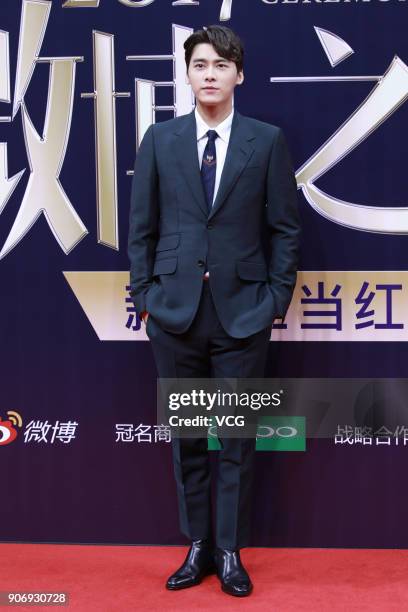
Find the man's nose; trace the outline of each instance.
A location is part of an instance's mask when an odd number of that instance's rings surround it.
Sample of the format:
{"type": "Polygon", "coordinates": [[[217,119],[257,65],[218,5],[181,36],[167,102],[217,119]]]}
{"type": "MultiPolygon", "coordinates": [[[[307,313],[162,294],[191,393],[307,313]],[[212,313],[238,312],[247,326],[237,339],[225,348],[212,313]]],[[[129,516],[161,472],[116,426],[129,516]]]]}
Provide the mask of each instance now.
{"type": "Polygon", "coordinates": [[[205,78],[211,80],[213,80],[215,77],[215,72],[213,68],[212,67],[208,67],[206,73],[205,78]]]}

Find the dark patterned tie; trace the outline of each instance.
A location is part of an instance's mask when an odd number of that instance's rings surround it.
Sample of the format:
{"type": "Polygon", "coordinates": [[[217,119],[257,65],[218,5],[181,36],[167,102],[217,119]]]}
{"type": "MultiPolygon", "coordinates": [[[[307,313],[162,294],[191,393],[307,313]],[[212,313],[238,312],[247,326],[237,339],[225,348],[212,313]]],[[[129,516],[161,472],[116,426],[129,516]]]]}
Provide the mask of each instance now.
{"type": "Polygon", "coordinates": [[[208,130],[207,134],[208,140],[203,155],[201,170],[202,181],[207,201],[208,211],[210,213],[212,207],[215,183],[216,169],[216,154],[215,139],[219,136],[215,130],[208,130]]]}

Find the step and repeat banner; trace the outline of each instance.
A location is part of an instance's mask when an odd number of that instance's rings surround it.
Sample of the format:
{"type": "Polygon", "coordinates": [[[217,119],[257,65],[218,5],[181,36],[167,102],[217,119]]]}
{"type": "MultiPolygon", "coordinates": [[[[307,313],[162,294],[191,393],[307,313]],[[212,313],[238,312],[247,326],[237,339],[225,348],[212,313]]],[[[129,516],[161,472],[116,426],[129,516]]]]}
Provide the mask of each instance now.
{"type": "MultiPolygon", "coordinates": [[[[156,420],[156,371],[151,348],[130,297],[127,239],[130,192],[135,154],[148,125],[191,112],[195,101],[186,82],[183,43],[195,29],[219,22],[237,31],[245,44],[244,84],[236,89],[234,104],[241,113],[280,126],[287,138],[296,174],[303,230],[300,269],[294,297],[284,323],[273,326],[266,376],[276,380],[303,379],[325,393],[281,412],[258,432],[254,500],[253,546],[407,547],[405,469],[408,453],[407,375],[408,305],[408,216],[407,167],[408,83],[407,0],[2,0],[0,7],[0,321],[1,338],[0,447],[1,480],[0,541],[166,544],[186,542],[179,532],[169,428],[156,420]],[[353,394],[340,393],[339,381],[352,380],[353,394]]],[[[217,443],[209,440],[211,461],[216,469],[217,443]]]]}

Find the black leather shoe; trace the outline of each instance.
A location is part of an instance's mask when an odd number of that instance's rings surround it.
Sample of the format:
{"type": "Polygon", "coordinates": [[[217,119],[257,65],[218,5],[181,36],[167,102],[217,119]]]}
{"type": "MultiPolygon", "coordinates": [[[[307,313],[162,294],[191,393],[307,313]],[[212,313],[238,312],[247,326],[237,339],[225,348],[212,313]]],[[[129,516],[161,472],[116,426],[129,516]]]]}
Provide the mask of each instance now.
{"type": "Polygon", "coordinates": [[[168,578],[166,585],[167,589],[173,590],[185,588],[199,584],[204,576],[216,573],[213,554],[213,545],[211,541],[207,539],[193,540],[184,562],[178,570],[168,578]]]}
{"type": "Polygon", "coordinates": [[[229,550],[216,548],[214,557],[217,570],[217,574],[221,582],[221,587],[223,591],[231,595],[238,596],[246,596],[250,594],[253,588],[251,581],[248,574],[242,564],[240,557],[239,550],[229,550]]]}

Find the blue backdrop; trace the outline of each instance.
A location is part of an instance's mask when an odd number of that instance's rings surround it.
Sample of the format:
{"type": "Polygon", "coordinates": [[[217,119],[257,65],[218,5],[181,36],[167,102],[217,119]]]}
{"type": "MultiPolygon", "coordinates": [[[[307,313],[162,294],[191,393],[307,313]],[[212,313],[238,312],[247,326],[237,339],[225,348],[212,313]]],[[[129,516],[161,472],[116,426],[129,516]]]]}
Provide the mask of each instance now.
{"type": "MultiPolygon", "coordinates": [[[[66,255],[42,214],[11,251],[0,259],[1,299],[0,333],[2,342],[0,412],[3,423],[3,441],[0,445],[2,487],[0,541],[176,544],[185,541],[179,532],[170,443],[154,437],[156,368],[148,341],[100,341],[62,271],[127,271],[129,266],[126,251],[131,177],[125,172],[132,168],[136,151],[134,78],[172,80],[170,62],[126,62],[126,55],[172,54],[172,23],[195,29],[219,21],[222,0],[201,0],[197,6],[173,6],[169,0],[158,0],[145,7],[126,6],[117,0],[101,0],[97,8],[63,8],[61,1],[54,0],[39,57],[83,56],[85,61],[77,63],[72,121],[60,182],[89,233],[66,255]],[[93,101],[81,98],[81,93],[93,91],[92,30],[115,34],[116,92],[131,92],[131,97],[116,100],[118,192],[118,251],[98,243],[94,118],[93,101]],[[148,425],[130,442],[118,438],[117,424],[148,425]],[[15,440],[8,441],[4,429],[18,431],[15,440]]],[[[376,83],[361,80],[270,82],[271,77],[384,75],[395,55],[407,62],[406,1],[324,2],[263,2],[259,0],[233,0],[230,20],[223,22],[237,31],[245,44],[245,84],[236,91],[235,104],[240,112],[283,127],[297,170],[361,104],[376,83]],[[355,52],[333,68],[314,27],[331,32],[347,42],[355,52]]],[[[307,439],[306,452],[258,452],[255,488],[253,546],[407,547],[406,519],[408,507],[404,490],[406,445],[335,444],[333,439],[307,439]]],[[[404,104],[354,150],[318,180],[320,188],[342,200],[376,206],[406,206],[407,110],[404,104]]],[[[303,232],[300,270],[402,271],[407,269],[407,236],[361,231],[330,221],[313,209],[299,190],[303,232]]],[[[306,377],[406,377],[406,342],[270,342],[267,376],[306,377]]],[[[30,171],[20,108],[12,121],[0,123],[0,141],[7,143],[8,177],[27,168],[0,215],[0,245],[5,244],[23,199],[30,171]]],[[[43,133],[50,64],[38,61],[23,101],[38,132],[43,133]]],[[[14,94],[22,2],[1,0],[0,28],[9,33],[11,90],[14,94]]],[[[160,105],[172,104],[170,93],[164,89],[157,93],[160,105]]],[[[12,116],[12,102],[0,102],[0,114],[12,116]]],[[[160,112],[156,121],[171,118],[171,112],[160,112]]]]}

